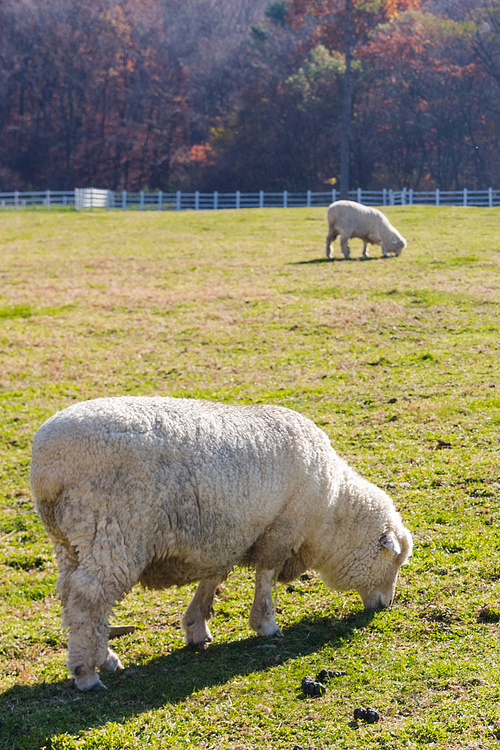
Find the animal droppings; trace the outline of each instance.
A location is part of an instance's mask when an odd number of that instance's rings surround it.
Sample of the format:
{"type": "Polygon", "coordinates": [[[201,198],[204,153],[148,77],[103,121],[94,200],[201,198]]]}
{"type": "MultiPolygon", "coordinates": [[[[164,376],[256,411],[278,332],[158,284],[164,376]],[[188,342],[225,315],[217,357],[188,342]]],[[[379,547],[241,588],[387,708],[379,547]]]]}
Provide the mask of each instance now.
{"type": "Polygon", "coordinates": [[[347,672],[342,670],[336,670],[322,669],[316,676],[316,680],[321,683],[323,683],[332,679],[337,678],[343,676],[347,674],[347,672]]]}
{"type": "Polygon", "coordinates": [[[435,447],[436,450],[439,450],[452,448],[452,443],[448,441],[439,438],[435,447]]]}
{"type": "Polygon", "coordinates": [[[357,721],[361,720],[369,724],[373,724],[379,721],[380,717],[379,713],[375,709],[371,707],[362,707],[354,710],[354,720],[357,721]]]}
{"type": "Polygon", "coordinates": [[[498,623],[500,620],[500,609],[497,607],[488,604],[484,604],[479,611],[478,616],[478,621],[486,623],[498,623]]]}
{"type": "Polygon", "coordinates": [[[302,680],[302,689],[305,695],[312,696],[317,696],[325,694],[327,688],[322,684],[314,680],[309,676],[305,676],[302,680]]]}

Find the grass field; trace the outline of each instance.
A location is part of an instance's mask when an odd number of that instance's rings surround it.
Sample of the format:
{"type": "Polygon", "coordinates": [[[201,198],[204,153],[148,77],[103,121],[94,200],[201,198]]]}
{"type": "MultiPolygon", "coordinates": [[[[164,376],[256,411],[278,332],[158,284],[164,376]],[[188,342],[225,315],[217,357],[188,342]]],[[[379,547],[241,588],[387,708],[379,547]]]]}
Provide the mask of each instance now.
{"type": "MultiPolygon", "coordinates": [[[[500,215],[497,209],[393,207],[387,213],[409,242],[401,258],[382,259],[377,246],[368,261],[324,260],[325,209],[297,209],[183,213],[17,213],[0,215],[0,689],[0,748],[34,750],[202,748],[206,749],[365,748],[497,748],[500,740],[500,536],[498,518],[500,503],[500,215]],[[185,648],[179,621],[195,586],[158,593],[135,589],[116,609],[114,622],[137,624],[136,632],[114,643],[126,669],[102,678],[110,690],[99,694],[78,694],[68,678],[51,546],[32,507],[28,482],[31,438],[46,417],[76,400],[114,394],[190,396],[236,403],[275,403],[302,411],[326,431],[336,449],[361,473],[390,492],[414,536],[415,553],[402,573],[394,608],[368,617],[357,595],[331,592],[312,574],[278,590],[278,617],[283,639],[256,639],[246,622],[252,596],[252,573],[235,569],[216,598],[212,645],[201,651],[185,648]],[[347,671],[320,698],[304,698],[300,679],[324,668],[347,671]],[[382,719],[374,726],[353,722],[353,709],[368,704],[379,710],[382,719]]],[[[352,243],[353,257],[359,256],[361,244],[352,243]]]]}

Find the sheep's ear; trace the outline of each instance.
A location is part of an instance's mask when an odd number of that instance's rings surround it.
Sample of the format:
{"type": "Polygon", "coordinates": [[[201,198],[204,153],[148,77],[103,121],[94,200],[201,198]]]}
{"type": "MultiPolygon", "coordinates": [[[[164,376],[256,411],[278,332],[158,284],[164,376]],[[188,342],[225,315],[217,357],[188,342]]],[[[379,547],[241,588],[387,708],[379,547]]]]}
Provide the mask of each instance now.
{"type": "Polygon", "coordinates": [[[401,552],[401,547],[399,542],[396,536],[392,531],[388,531],[383,533],[379,540],[380,545],[386,548],[391,551],[395,555],[399,555],[401,552]]]}

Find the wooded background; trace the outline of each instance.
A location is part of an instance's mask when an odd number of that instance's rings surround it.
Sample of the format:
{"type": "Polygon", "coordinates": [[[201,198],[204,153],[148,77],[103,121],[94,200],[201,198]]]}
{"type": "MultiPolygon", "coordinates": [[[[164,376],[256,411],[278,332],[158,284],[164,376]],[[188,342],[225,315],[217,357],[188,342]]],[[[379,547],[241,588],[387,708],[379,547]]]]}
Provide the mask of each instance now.
{"type": "MultiPolygon", "coordinates": [[[[324,190],[338,183],[340,163],[340,123],[344,61],[344,0],[193,0],[4,0],[0,1],[0,190],[55,189],[91,186],[114,189],[211,190],[324,190]]],[[[350,156],[351,185],[372,188],[454,189],[496,187],[500,170],[500,0],[353,0],[355,44],[350,156]]]]}

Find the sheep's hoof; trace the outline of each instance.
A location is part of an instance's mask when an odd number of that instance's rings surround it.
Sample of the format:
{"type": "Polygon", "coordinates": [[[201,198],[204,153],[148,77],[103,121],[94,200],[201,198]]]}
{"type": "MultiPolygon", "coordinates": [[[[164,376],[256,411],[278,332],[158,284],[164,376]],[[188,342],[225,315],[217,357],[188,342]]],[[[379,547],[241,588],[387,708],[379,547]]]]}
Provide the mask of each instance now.
{"type": "Polygon", "coordinates": [[[86,692],[89,691],[94,691],[94,692],[107,689],[105,685],[101,682],[98,675],[94,672],[93,674],[82,676],[75,676],[75,685],[78,690],[86,692]]]}
{"type": "Polygon", "coordinates": [[[106,660],[100,668],[105,671],[110,671],[123,670],[124,668],[121,661],[116,653],[109,649],[106,660]]]}
{"type": "Polygon", "coordinates": [[[190,646],[201,646],[204,644],[212,642],[212,635],[206,624],[200,625],[195,623],[191,625],[186,623],[185,635],[186,637],[186,643],[190,646]]]}
{"type": "Polygon", "coordinates": [[[99,682],[94,684],[89,690],[92,692],[99,692],[107,690],[108,689],[99,679],[99,682]]]}
{"type": "Polygon", "coordinates": [[[283,634],[278,626],[275,622],[266,622],[260,624],[256,629],[257,635],[268,637],[282,637],[283,634]]]}
{"type": "Polygon", "coordinates": [[[195,642],[187,643],[187,647],[191,652],[200,653],[204,652],[208,649],[210,645],[210,641],[202,641],[204,642],[200,642],[194,643],[195,642]]]}

